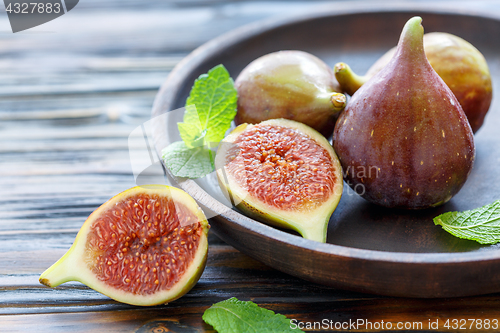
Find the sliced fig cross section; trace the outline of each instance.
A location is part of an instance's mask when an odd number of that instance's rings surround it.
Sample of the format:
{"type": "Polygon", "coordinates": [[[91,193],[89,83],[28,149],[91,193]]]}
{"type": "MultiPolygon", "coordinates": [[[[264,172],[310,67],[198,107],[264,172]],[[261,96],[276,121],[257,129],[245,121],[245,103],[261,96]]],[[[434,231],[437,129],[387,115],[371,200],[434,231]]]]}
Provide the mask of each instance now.
{"type": "Polygon", "coordinates": [[[120,302],[138,305],[153,305],[171,301],[183,295],[192,288],[199,278],[205,266],[208,247],[207,237],[208,223],[203,213],[194,200],[188,194],[176,188],[159,185],[148,185],[130,189],[112,198],[91,214],[82,227],[73,245],[63,257],[41,275],[40,282],[52,288],[67,281],[79,281],[100,292],[120,302]]]}
{"type": "Polygon", "coordinates": [[[331,145],[320,133],[302,123],[283,119],[272,119],[255,125],[243,124],[237,127],[220,145],[215,161],[219,183],[226,197],[238,208],[251,217],[269,224],[298,231],[304,238],[325,242],[328,222],[340,199],[343,187],[341,166],[331,145]]]}

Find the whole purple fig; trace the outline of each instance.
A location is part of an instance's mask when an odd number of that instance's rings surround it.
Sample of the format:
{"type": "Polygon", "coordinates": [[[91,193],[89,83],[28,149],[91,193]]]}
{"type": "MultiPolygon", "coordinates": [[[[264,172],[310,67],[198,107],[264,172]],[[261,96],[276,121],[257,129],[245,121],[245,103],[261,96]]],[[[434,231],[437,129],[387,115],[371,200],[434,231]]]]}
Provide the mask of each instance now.
{"type": "Polygon", "coordinates": [[[467,179],[473,165],[475,154],[473,133],[465,115],[456,97],[431,66],[425,55],[423,44],[423,29],[420,17],[414,17],[407,22],[402,32],[395,54],[389,62],[355,92],[337,122],[333,136],[334,148],[342,164],[346,182],[366,199],[377,204],[390,207],[417,209],[440,205],[448,201],[460,190],[467,179]]]}

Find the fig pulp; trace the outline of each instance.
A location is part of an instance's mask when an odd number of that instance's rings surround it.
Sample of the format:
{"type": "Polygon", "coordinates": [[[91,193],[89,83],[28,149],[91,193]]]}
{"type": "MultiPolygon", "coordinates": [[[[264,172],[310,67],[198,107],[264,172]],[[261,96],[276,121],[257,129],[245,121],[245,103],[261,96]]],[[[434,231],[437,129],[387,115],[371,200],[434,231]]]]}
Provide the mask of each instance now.
{"type": "Polygon", "coordinates": [[[50,287],[55,287],[67,281],[79,281],[99,292],[120,302],[138,305],[154,305],[168,302],[177,299],[186,293],[196,284],[205,266],[208,248],[207,235],[209,225],[202,211],[191,196],[179,189],[161,185],[147,185],[130,189],[117,195],[101,206],[89,216],[78,233],[74,243],[66,254],[40,276],[40,283],[50,287]]]}
{"type": "MultiPolygon", "coordinates": [[[[492,82],[488,66],[484,57],[478,49],[460,37],[448,33],[432,32],[424,35],[424,49],[428,60],[432,67],[448,86],[457,98],[467,117],[474,133],[481,127],[492,100],[492,82]]],[[[390,60],[397,51],[394,47],[374,63],[364,76],[357,75],[346,63],[339,63],[335,65],[335,74],[343,91],[351,95],[364,83],[371,77],[382,69],[390,60]]]]}
{"type": "Polygon", "coordinates": [[[355,189],[357,184],[363,188],[362,195],[365,199],[384,206],[416,209],[439,205],[448,201],[458,192],[465,182],[473,166],[475,149],[472,130],[456,97],[429,64],[423,49],[423,30],[420,17],[414,17],[407,22],[401,35],[396,52],[390,62],[356,91],[338,120],[333,137],[335,150],[339,157],[343,168],[346,182],[355,189]]]}
{"type": "Polygon", "coordinates": [[[325,243],[328,222],[340,199],[343,187],[341,166],[331,145],[321,134],[304,124],[286,119],[273,119],[254,125],[242,124],[235,129],[224,139],[217,152],[215,162],[219,184],[226,197],[238,208],[251,217],[269,224],[297,231],[305,238],[325,243]]]}
{"type": "Polygon", "coordinates": [[[254,124],[270,119],[284,118],[301,122],[315,129],[327,137],[331,135],[335,122],[346,103],[346,96],[342,94],[334,76],[332,69],[317,57],[305,52],[292,50],[276,52],[265,55],[251,62],[239,75],[235,81],[235,86],[238,92],[238,104],[235,124],[249,123],[254,124]]]}

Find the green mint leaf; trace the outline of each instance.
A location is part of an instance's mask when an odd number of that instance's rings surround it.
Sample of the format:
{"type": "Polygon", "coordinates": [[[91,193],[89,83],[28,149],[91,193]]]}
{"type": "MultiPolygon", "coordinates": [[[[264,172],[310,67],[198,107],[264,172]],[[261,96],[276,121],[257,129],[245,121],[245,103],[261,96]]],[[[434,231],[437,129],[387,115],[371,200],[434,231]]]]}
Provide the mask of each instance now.
{"type": "Polygon", "coordinates": [[[182,141],[175,142],[164,149],[162,155],[165,164],[176,177],[201,178],[214,170],[213,153],[209,148],[215,147],[223,138],[236,114],[237,94],[233,81],[228,72],[223,65],[218,65],[205,74],[201,75],[194,83],[186,103],[185,111],[182,123],[177,124],[182,141]]]}
{"type": "Polygon", "coordinates": [[[434,218],[435,225],[440,225],[447,231],[457,237],[470,240],[474,240],[482,244],[494,244],[500,242],[500,199],[491,204],[472,210],[461,212],[448,212],[434,218]]]}
{"type": "Polygon", "coordinates": [[[276,314],[270,310],[262,308],[252,302],[240,301],[234,297],[227,300],[217,303],[213,305],[205,311],[202,318],[208,324],[214,327],[217,332],[222,333],[244,332],[249,333],[269,333],[304,332],[297,328],[292,329],[293,325],[290,319],[280,314],[276,314]]]}
{"type": "Polygon", "coordinates": [[[185,110],[183,121],[182,123],[178,123],[178,127],[180,135],[185,144],[189,147],[193,147],[199,145],[199,138],[203,138],[201,145],[205,142],[206,134],[206,129],[202,128],[197,109],[195,105],[191,104],[192,105],[186,105],[185,110]]]}
{"type": "Polygon", "coordinates": [[[177,141],[164,148],[162,152],[162,158],[167,166],[173,174],[179,177],[194,178],[199,178],[208,174],[214,170],[214,158],[213,153],[210,149],[200,146],[192,148],[187,146],[183,141],[177,141]]]}
{"type": "Polygon", "coordinates": [[[223,138],[236,114],[237,98],[237,92],[234,86],[234,83],[227,70],[223,65],[219,65],[209,70],[207,74],[203,74],[195,81],[189,96],[186,102],[186,112],[183,120],[185,125],[179,125],[182,139],[189,145],[187,141],[192,140],[192,137],[200,137],[203,130],[207,131],[205,137],[205,145],[218,144],[223,138]],[[193,132],[187,133],[188,129],[193,132]]]}

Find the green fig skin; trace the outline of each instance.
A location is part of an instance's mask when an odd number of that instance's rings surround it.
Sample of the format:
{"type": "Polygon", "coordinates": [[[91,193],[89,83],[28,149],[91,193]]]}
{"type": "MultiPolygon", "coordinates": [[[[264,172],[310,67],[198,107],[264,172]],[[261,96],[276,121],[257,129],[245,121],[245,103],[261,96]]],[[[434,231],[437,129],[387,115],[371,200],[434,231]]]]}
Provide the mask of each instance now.
{"type": "Polygon", "coordinates": [[[344,179],[356,192],[369,201],[383,206],[408,209],[422,209],[443,204],[449,200],[461,189],[473,167],[475,151],[473,133],[465,115],[457,99],[448,87],[432,68],[426,58],[423,47],[423,30],[420,17],[414,17],[407,22],[403,30],[396,52],[390,62],[356,91],[338,120],[333,135],[334,148],[341,162],[344,172],[344,179]]]}
{"type": "Polygon", "coordinates": [[[235,86],[238,92],[238,104],[235,122],[238,125],[245,123],[256,124],[266,120],[283,118],[301,122],[315,129],[325,136],[330,136],[340,113],[346,105],[346,96],[340,92],[340,88],[334,76],[332,69],[316,56],[303,51],[290,50],[271,53],[258,58],[245,67],[235,81],[235,86]]]}
{"type": "MultiPolygon", "coordinates": [[[[483,125],[484,119],[490,107],[492,99],[492,82],[490,72],[486,60],[480,51],[468,42],[457,36],[448,33],[438,32],[424,34],[424,49],[428,60],[433,68],[453,92],[463,109],[474,133],[483,125]]],[[[346,63],[339,63],[335,65],[335,75],[343,91],[351,96],[364,83],[383,68],[390,60],[396,52],[396,47],[386,53],[373,64],[364,76],[357,75],[346,63]]]]}

